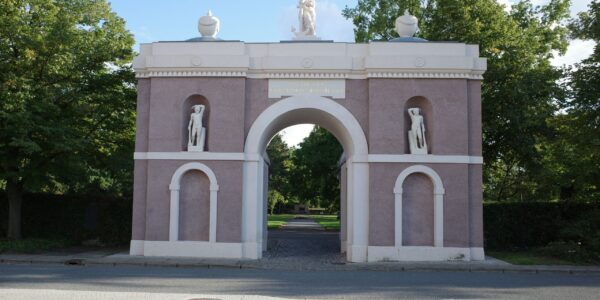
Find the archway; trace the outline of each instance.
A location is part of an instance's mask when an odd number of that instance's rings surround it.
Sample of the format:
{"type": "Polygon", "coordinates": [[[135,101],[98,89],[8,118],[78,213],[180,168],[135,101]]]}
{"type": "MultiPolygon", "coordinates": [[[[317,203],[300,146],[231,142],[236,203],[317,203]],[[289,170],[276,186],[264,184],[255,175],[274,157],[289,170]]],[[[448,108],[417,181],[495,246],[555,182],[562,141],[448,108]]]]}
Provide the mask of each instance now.
{"type": "Polygon", "coordinates": [[[369,208],[368,204],[369,186],[368,149],[367,140],[362,128],[356,119],[348,110],[338,103],[330,99],[311,95],[300,95],[280,100],[263,111],[252,125],[247,136],[245,146],[244,181],[242,213],[242,228],[243,254],[246,259],[257,259],[262,257],[263,246],[266,241],[266,233],[264,222],[266,215],[266,186],[263,154],[270,138],[281,129],[294,125],[304,123],[316,124],[326,129],[334,135],[342,145],[346,154],[348,174],[347,185],[347,261],[362,262],[367,261],[368,230],[368,220],[369,208]]]}

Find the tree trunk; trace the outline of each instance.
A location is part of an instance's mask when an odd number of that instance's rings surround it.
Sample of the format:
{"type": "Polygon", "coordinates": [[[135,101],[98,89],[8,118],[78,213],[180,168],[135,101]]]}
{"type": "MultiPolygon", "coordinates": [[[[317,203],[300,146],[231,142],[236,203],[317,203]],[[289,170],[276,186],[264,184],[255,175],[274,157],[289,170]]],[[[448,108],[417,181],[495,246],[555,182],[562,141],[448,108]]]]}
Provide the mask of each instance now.
{"type": "Polygon", "coordinates": [[[21,220],[22,202],[23,188],[22,183],[12,180],[8,180],[6,186],[7,196],[9,204],[9,220],[7,237],[10,239],[19,240],[22,238],[21,229],[21,220]]]}

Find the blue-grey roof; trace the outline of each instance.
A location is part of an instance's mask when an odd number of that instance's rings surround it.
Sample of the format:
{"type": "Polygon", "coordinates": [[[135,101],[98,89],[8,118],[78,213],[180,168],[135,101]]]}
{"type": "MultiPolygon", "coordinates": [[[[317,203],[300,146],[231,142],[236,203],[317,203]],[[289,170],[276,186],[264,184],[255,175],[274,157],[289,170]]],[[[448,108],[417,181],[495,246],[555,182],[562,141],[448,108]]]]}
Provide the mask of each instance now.
{"type": "Polygon", "coordinates": [[[391,40],[388,42],[428,42],[428,40],[422,39],[423,38],[411,37],[400,37],[391,40]]]}
{"type": "Polygon", "coordinates": [[[186,42],[215,42],[224,41],[219,38],[207,37],[198,37],[194,38],[186,40],[186,42]]]}

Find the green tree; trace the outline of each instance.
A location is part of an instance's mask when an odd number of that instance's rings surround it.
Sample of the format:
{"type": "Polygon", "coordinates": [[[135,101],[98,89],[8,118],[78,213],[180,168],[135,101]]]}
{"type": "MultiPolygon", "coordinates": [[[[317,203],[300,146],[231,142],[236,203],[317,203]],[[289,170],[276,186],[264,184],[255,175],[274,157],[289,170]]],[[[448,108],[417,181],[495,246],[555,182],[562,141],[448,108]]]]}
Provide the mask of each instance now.
{"type": "Polygon", "coordinates": [[[125,28],[125,22],[115,14],[105,0],[5,0],[0,2],[0,98],[0,178],[6,182],[6,191],[9,201],[9,221],[8,238],[21,239],[21,204],[23,191],[65,192],[83,190],[93,183],[101,189],[120,184],[129,185],[123,178],[130,175],[130,158],[134,131],[135,97],[132,72],[128,66],[132,57],[133,37],[125,28]]]}
{"type": "Polygon", "coordinates": [[[340,184],[338,178],[338,163],[343,151],[341,145],[333,135],[323,128],[316,126],[310,134],[299,146],[294,152],[292,159],[294,167],[291,173],[290,185],[292,192],[301,202],[315,206],[326,208],[333,212],[338,211],[340,202],[340,184]]]}
{"type": "Polygon", "coordinates": [[[600,3],[596,0],[589,5],[589,11],[579,13],[579,17],[571,23],[572,37],[595,41],[596,45],[591,56],[574,66],[569,72],[566,84],[569,89],[569,96],[561,104],[562,112],[553,119],[551,124],[555,131],[555,135],[549,142],[545,149],[548,155],[546,161],[548,168],[554,171],[548,184],[554,183],[560,190],[560,199],[571,199],[600,200],[600,132],[600,48],[598,44],[600,40],[600,3]]]}
{"type": "Polygon", "coordinates": [[[273,214],[278,206],[286,204],[290,196],[289,177],[290,170],[292,167],[292,163],[291,159],[292,151],[283,140],[281,134],[277,133],[271,140],[266,151],[270,159],[269,174],[269,187],[268,202],[271,214],[273,214]]]}
{"type": "Polygon", "coordinates": [[[434,41],[455,41],[480,45],[481,56],[488,58],[488,67],[482,87],[484,156],[486,162],[484,176],[486,199],[499,200],[541,197],[535,184],[535,177],[542,169],[542,156],[539,146],[540,139],[551,132],[546,122],[557,110],[556,100],[564,99],[565,94],[558,81],[564,76],[562,71],[549,65],[554,50],[562,54],[566,51],[568,31],[564,22],[568,18],[570,0],[551,0],[546,6],[533,6],[529,0],[520,1],[508,12],[494,0],[432,0],[426,1],[382,0],[359,0],[358,6],[344,9],[344,15],[355,23],[356,42],[365,42],[378,39],[387,40],[397,36],[392,30],[395,18],[407,7],[420,19],[420,37],[434,41]]]}

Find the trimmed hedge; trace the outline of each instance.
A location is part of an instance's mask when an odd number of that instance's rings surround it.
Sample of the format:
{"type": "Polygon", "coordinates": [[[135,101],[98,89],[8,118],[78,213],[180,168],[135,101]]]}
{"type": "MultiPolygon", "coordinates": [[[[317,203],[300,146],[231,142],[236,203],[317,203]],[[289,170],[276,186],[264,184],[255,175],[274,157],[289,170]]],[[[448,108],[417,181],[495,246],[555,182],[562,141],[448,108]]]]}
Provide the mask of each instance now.
{"type": "MultiPolygon", "coordinates": [[[[38,194],[25,194],[23,198],[22,215],[22,232],[24,237],[31,238],[60,238],[78,242],[90,239],[97,239],[101,242],[108,245],[117,245],[130,243],[131,234],[132,200],[125,198],[107,197],[84,195],[60,195],[38,194]]],[[[1,220],[0,224],[1,236],[5,236],[8,224],[8,203],[5,195],[0,193],[0,214],[1,220]]]]}
{"type": "MultiPolygon", "coordinates": [[[[543,247],[555,242],[562,241],[569,238],[564,232],[575,224],[589,217],[591,211],[600,211],[600,203],[595,203],[559,202],[555,203],[543,202],[531,202],[529,203],[496,203],[484,204],[484,236],[486,248],[495,249],[517,249],[543,247]]],[[[600,231],[600,224],[596,224],[598,229],[600,231]]]]}
{"type": "MultiPolygon", "coordinates": [[[[79,196],[67,195],[25,194],[23,201],[23,236],[29,238],[53,238],[68,239],[75,242],[98,238],[103,244],[113,245],[130,243],[131,234],[132,199],[128,198],[104,197],[84,195],[79,196]]],[[[562,202],[557,203],[539,202],[527,203],[484,203],[484,235],[486,248],[501,250],[543,247],[556,242],[577,243],[581,240],[581,236],[590,236],[590,232],[600,231],[599,219],[593,216],[600,215],[600,202],[595,204],[562,202]]],[[[7,229],[8,209],[6,196],[0,192],[0,236],[4,236],[7,229]]],[[[598,241],[587,242],[592,245],[598,241]]]]}

